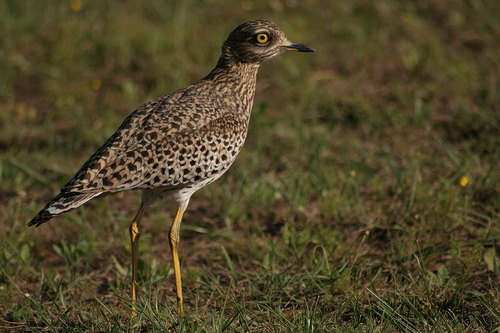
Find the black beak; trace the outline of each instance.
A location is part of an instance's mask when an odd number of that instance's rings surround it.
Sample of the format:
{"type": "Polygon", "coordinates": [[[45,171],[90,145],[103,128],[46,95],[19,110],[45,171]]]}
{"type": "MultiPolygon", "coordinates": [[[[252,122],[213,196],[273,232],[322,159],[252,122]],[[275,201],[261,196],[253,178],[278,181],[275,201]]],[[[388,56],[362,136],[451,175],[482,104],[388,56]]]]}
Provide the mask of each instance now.
{"type": "Polygon", "coordinates": [[[287,45],[284,45],[287,49],[302,52],[315,52],[316,50],[306,45],[297,43],[291,43],[287,45]]]}

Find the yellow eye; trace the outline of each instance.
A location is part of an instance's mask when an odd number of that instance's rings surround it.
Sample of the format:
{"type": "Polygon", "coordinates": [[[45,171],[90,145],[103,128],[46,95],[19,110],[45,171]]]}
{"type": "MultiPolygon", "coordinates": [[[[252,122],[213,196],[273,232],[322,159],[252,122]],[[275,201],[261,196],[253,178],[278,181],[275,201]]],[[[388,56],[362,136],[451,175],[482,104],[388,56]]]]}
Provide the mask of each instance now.
{"type": "Polygon", "coordinates": [[[259,44],[266,44],[269,40],[269,36],[265,33],[260,33],[256,35],[256,39],[259,44]]]}

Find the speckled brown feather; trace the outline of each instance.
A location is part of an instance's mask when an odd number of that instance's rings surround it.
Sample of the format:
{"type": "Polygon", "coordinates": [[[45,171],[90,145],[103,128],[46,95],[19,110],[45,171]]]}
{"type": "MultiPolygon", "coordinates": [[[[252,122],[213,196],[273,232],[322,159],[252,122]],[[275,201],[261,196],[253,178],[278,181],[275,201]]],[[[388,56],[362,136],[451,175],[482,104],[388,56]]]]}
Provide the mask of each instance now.
{"type": "Polygon", "coordinates": [[[283,47],[255,47],[249,37],[259,31],[269,31],[271,41],[275,44],[286,41],[285,35],[271,22],[258,20],[245,23],[235,29],[225,42],[217,66],[203,79],[189,86],[145,104],[129,115],[118,129],[88,160],[68,183],[62,188],[61,193],[45,206],[29,224],[38,226],[55,216],[76,208],[88,201],[104,193],[132,190],[158,191],[165,192],[188,188],[194,191],[217,179],[230,167],[244,144],[255,91],[256,75],[260,63],[283,52],[283,47]]]}

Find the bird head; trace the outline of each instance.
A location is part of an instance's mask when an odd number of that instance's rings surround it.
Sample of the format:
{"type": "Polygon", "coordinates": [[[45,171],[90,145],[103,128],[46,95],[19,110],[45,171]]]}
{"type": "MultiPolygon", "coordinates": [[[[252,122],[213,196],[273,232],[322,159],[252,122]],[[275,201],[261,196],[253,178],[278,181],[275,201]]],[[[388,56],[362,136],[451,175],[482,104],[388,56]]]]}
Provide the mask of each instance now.
{"type": "Polygon", "coordinates": [[[232,62],[247,63],[254,63],[259,64],[272,58],[286,51],[291,50],[302,52],[314,52],[315,50],[303,44],[294,43],[289,41],[282,30],[275,24],[269,21],[263,20],[256,20],[246,22],[238,26],[232,31],[223,45],[223,56],[232,62]]]}

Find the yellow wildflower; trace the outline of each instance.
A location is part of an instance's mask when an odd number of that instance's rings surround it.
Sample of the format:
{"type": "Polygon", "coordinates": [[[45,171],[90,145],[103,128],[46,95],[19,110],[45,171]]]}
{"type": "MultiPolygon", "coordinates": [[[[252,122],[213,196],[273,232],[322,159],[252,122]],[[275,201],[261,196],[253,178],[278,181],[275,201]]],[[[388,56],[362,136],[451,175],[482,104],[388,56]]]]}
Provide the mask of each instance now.
{"type": "Polygon", "coordinates": [[[83,2],[80,0],[72,0],[71,3],[70,7],[72,11],[77,12],[79,12],[82,8],[83,6],[83,2]]]}
{"type": "Polygon", "coordinates": [[[91,82],[91,86],[92,90],[99,90],[101,88],[102,84],[101,80],[96,79],[91,82]]]}
{"type": "Polygon", "coordinates": [[[465,187],[467,186],[469,182],[469,178],[465,176],[462,176],[459,180],[459,182],[460,186],[465,187]]]}

